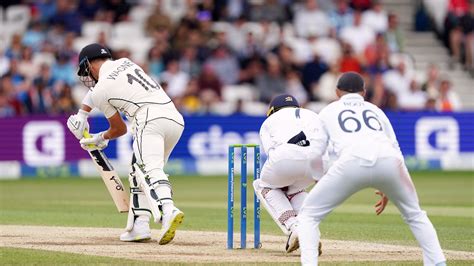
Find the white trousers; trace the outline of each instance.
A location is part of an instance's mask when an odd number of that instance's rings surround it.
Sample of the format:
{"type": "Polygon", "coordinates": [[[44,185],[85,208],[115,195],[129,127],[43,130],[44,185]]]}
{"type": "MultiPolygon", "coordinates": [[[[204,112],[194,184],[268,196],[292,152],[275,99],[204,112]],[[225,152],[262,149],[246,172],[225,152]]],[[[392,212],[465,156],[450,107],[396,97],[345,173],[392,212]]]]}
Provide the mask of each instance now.
{"type": "Polygon", "coordinates": [[[168,177],[164,172],[164,168],[173,149],[179,140],[184,129],[184,120],[178,112],[173,118],[168,117],[150,116],[151,112],[156,114],[156,110],[150,109],[143,110],[135,120],[133,142],[133,150],[136,157],[137,163],[144,165],[144,169],[146,173],[153,181],[152,183],[156,183],[159,185],[155,189],[163,203],[172,202],[171,197],[171,184],[169,184],[168,177]]]}
{"type": "Polygon", "coordinates": [[[292,144],[286,144],[278,147],[270,154],[262,169],[260,186],[276,189],[287,188],[286,194],[290,195],[305,189],[315,183],[313,165],[320,163],[320,159],[311,153],[311,147],[302,147],[292,144]]]}
{"type": "Polygon", "coordinates": [[[384,192],[400,211],[404,220],[408,225],[423,250],[423,259],[424,265],[433,265],[446,261],[441,249],[435,229],[424,211],[420,209],[416,191],[402,158],[394,157],[379,158],[373,166],[363,166],[362,159],[345,160],[345,162],[336,161],[308,195],[298,216],[299,223],[298,232],[300,244],[302,265],[318,265],[318,243],[320,239],[319,223],[335,208],[356,192],[368,187],[372,187],[384,192]]]}

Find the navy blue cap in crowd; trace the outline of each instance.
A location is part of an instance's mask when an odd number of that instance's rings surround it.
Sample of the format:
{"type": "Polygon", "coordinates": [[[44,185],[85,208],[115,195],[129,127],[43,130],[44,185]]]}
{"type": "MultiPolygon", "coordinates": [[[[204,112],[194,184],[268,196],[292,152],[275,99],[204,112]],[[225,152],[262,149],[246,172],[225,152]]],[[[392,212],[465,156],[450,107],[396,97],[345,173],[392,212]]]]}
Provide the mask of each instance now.
{"type": "Polygon", "coordinates": [[[301,107],[296,99],[296,98],[291,95],[287,94],[283,94],[281,95],[275,96],[272,100],[269,106],[269,108],[267,112],[267,116],[269,116],[274,113],[283,108],[288,107],[301,107]]]}
{"type": "Polygon", "coordinates": [[[359,92],[364,90],[364,81],[361,75],[355,72],[344,72],[340,77],[337,83],[337,88],[340,90],[352,93],[359,92]]]}

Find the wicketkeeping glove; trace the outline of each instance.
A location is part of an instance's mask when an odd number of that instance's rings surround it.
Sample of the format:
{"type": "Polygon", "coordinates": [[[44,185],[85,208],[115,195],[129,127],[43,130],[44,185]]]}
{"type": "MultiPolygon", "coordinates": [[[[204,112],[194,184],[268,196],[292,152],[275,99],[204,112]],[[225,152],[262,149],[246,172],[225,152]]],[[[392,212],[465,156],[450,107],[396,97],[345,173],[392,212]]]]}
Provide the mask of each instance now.
{"type": "Polygon", "coordinates": [[[70,116],[67,121],[67,126],[69,130],[73,133],[75,137],[79,140],[83,138],[83,133],[84,131],[88,132],[89,130],[89,125],[87,119],[87,117],[89,113],[81,109],[80,109],[77,114],[73,115],[70,116]]]}
{"type": "Polygon", "coordinates": [[[104,136],[103,136],[105,132],[101,132],[96,134],[91,134],[90,137],[85,137],[80,140],[81,147],[86,150],[90,150],[97,149],[101,150],[107,147],[109,140],[104,138],[104,136]]]}

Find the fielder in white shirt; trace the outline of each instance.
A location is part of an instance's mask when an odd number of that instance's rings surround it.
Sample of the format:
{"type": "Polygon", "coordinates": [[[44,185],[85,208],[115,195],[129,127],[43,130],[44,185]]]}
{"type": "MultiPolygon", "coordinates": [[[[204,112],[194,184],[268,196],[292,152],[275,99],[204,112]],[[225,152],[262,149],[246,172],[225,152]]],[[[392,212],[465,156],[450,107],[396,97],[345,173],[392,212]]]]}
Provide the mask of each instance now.
{"type": "Polygon", "coordinates": [[[103,150],[107,145],[110,139],[114,139],[126,134],[127,128],[120,113],[124,113],[132,125],[134,155],[132,161],[132,168],[129,176],[131,197],[126,230],[119,238],[123,241],[143,241],[152,238],[149,223],[152,214],[155,222],[162,222],[162,227],[158,240],[160,244],[167,244],[174,238],[176,229],[183,220],[184,214],[173,204],[171,185],[163,169],[174,147],[178,141],[184,129],[184,120],[170,99],[160,86],[144,72],[142,68],[126,58],[113,60],[109,51],[104,47],[98,44],[91,44],[84,47],[79,54],[79,68],[78,75],[85,85],[91,89],[84,99],[82,107],[76,115],[72,115],[68,120],[68,127],[71,131],[80,141],[81,146],[87,150],[91,144],[103,150]],[[88,130],[87,115],[95,107],[99,108],[108,120],[110,126],[108,130],[95,134],[90,138],[83,137],[84,130],[88,130]]]}
{"type": "Polygon", "coordinates": [[[327,138],[317,114],[309,110],[300,108],[296,98],[287,94],[275,96],[270,105],[266,119],[261,126],[260,135],[262,146],[268,158],[262,169],[261,178],[254,181],[253,185],[257,196],[265,208],[284,233],[289,236],[286,246],[286,252],[292,252],[298,248],[297,221],[296,217],[307,195],[306,188],[315,183],[315,179],[322,177],[322,163],[321,158],[326,149],[327,138]]]}
{"type": "Polygon", "coordinates": [[[435,229],[424,211],[420,208],[416,191],[406,166],[392,127],[390,122],[384,113],[376,106],[364,100],[364,82],[359,74],[352,72],[347,72],[342,75],[338,81],[336,93],[340,99],[330,104],[320,112],[320,118],[329,137],[330,144],[337,159],[318,183],[310,192],[303,205],[298,216],[298,230],[301,252],[301,265],[317,265],[318,261],[317,243],[320,239],[319,224],[330,212],[357,191],[370,187],[378,189],[378,193],[382,198],[377,204],[376,214],[382,213],[389,199],[393,202],[400,212],[423,250],[423,259],[424,265],[446,265],[446,260],[441,249],[435,229]]]}

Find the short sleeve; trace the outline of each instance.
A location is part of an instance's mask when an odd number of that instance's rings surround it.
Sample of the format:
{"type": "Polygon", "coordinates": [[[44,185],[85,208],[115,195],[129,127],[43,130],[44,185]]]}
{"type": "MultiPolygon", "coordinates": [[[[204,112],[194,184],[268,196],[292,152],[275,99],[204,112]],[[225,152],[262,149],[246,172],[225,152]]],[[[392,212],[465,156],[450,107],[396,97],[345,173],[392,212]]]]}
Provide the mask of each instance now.
{"type": "Polygon", "coordinates": [[[98,88],[97,87],[92,91],[91,96],[92,104],[104,113],[105,117],[108,118],[112,117],[117,111],[116,108],[109,103],[108,98],[104,89],[98,88]]]}

